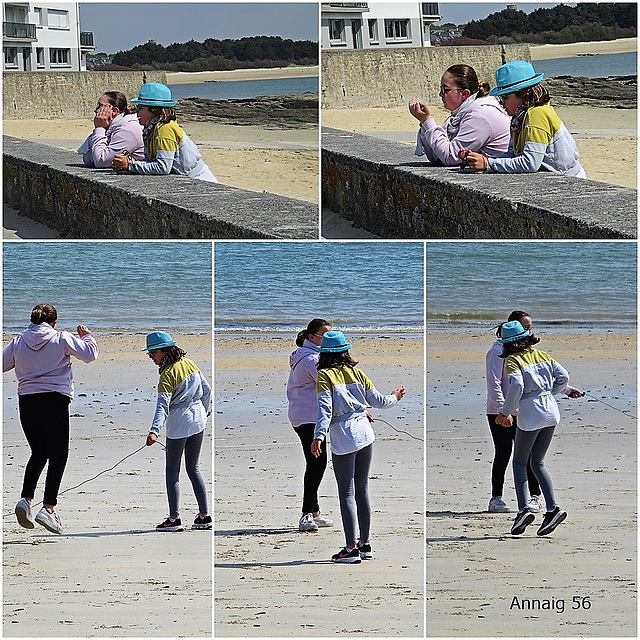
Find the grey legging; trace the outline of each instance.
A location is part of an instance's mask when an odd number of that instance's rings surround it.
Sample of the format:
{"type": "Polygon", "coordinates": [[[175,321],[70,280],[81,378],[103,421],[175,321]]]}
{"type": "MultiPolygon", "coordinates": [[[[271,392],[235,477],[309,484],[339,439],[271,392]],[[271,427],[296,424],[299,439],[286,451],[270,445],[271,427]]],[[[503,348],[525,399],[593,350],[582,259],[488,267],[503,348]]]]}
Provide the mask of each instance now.
{"type": "Polygon", "coordinates": [[[553,510],[556,505],[554,490],[551,477],[544,464],[544,458],[551,442],[555,429],[555,425],[534,431],[525,431],[519,428],[516,432],[513,459],[513,471],[519,511],[525,507],[529,499],[527,472],[527,461],[530,461],[531,468],[539,483],[545,499],[547,510],[553,510]]]}
{"type": "Polygon", "coordinates": [[[205,483],[199,468],[199,458],[204,436],[204,430],[199,433],[185,438],[175,439],[166,438],[166,484],[169,506],[169,515],[179,514],[179,501],[180,497],[179,478],[182,454],[184,450],[186,471],[191,482],[201,514],[208,513],[207,495],[205,483]]]}
{"type": "Polygon", "coordinates": [[[332,454],[332,461],[338,489],[342,522],[347,546],[357,544],[356,522],[359,527],[360,534],[359,539],[363,542],[369,542],[371,512],[368,489],[369,472],[373,455],[373,444],[372,444],[356,452],[343,455],[332,454]]]}

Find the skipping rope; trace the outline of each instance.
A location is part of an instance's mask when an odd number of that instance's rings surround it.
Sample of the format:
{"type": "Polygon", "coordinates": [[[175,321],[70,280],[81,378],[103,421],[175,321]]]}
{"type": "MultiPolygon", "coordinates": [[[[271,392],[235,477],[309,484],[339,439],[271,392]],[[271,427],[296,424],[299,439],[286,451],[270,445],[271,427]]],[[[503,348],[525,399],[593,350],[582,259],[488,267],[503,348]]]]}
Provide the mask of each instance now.
{"type": "MultiPolygon", "coordinates": [[[[94,476],[72,487],[70,487],[62,491],[60,491],[58,495],[62,495],[98,478],[100,476],[114,469],[126,460],[146,448],[149,445],[145,444],[133,452],[127,455],[116,463],[111,467],[100,472],[94,476]]],[[[14,515],[13,511],[3,514],[3,517],[9,517],[14,515]]],[[[166,447],[156,439],[156,443],[159,444],[166,452],[166,447]]],[[[34,507],[39,506],[43,501],[31,505],[34,507]]]]}
{"type": "Polygon", "coordinates": [[[637,416],[630,414],[628,410],[623,410],[616,407],[612,405],[607,403],[600,399],[590,394],[586,393],[584,395],[597,401],[600,402],[608,407],[620,412],[629,417],[634,418],[632,419],[637,419],[637,416]]]}

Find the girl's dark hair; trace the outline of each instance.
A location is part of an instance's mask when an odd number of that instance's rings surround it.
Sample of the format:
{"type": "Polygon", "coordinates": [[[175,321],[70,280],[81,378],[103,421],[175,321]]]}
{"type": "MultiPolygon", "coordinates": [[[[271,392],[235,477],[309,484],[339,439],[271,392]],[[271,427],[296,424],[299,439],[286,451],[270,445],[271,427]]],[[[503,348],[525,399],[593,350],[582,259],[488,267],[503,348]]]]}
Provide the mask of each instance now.
{"type": "Polygon", "coordinates": [[[345,366],[353,367],[359,364],[351,356],[348,350],[341,352],[332,352],[320,353],[317,369],[319,370],[329,368],[345,366]]]}
{"type": "Polygon", "coordinates": [[[127,114],[131,114],[136,112],[136,107],[133,105],[128,103],[128,101],[126,97],[123,93],[115,91],[110,91],[103,94],[108,97],[109,103],[114,107],[119,108],[120,113],[127,114]]]}
{"type": "Polygon", "coordinates": [[[151,112],[153,117],[156,118],[158,123],[167,123],[173,120],[176,120],[176,115],[174,109],[171,107],[153,107],[146,105],[151,112]]]}
{"type": "Polygon", "coordinates": [[[469,90],[471,94],[476,94],[476,98],[480,98],[489,94],[490,86],[487,82],[479,82],[478,77],[475,71],[471,66],[464,64],[457,64],[449,67],[445,72],[451,75],[454,79],[458,88],[469,90]]]}
{"type": "Polygon", "coordinates": [[[182,359],[186,354],[187,352],[175,345],[161,349],[165,352],[165,354],[159,365],[159,369],[160,373],[168,366],[177,362],[182,359]]]}
{"type": "Polygon", "coordinates": [[[332,324],[328,321],[320,318],[315,318],[310,321],[306,329],[303,330],[298,333],[295,341],[297,346],[299,347],[303,346],[305,338],[306,340],[308,336],[310,334],[315,335],[319,329],[325,326],[329,327],[332,324]]]}
{"type": "Polygon", "coordinates": [[[517,97],[521,98],[525,107],[541,106],[548,103],[550,100],[550,96],[547,89],[540,83],[530,87],[526,88],[516,92],[515,93],[517,97]]]}
{"type": "Polygon", "coordinates": [[[520,352],[540,342],[540,338],[532,334],[520,340],[503,344],[503,350],[499,357],[506,358],[510,355],[520,352]]]}
{"type": "Polygon", "coordinates": [[[30,319],[32,324],[39,325],[44,322],[50,324],[57,321],[57,310],[50,304],[38,304],[32,310],[30,319]]]}

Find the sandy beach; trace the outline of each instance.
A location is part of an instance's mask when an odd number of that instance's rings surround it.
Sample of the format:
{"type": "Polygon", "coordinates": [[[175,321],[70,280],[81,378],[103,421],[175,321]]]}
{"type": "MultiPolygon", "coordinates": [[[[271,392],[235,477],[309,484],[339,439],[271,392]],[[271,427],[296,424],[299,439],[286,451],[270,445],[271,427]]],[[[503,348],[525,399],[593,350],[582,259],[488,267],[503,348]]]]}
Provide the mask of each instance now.
{"type": "MultiPolygon", "coordinates": [[[[547,350],[570,371],[572,384],[588,393],[583,399],[560,399],[561,421],[545,461],[554,481],[558,502],[568,513],[568,518],[550,537],[538,538],[535,533],[542,516],[518,538],[508,534],[514,514],[490,514],[486,511],[490,493],[490,476],[493,448],[485,414],[484,356],[492,341],[491,334],[427,332],[427,637],[557,637],[636,636],[637,541],[636,518],[636,431],[637,427],[636,336],[614,333],[555,334],[552,330],[540,331],[540,348],[547,350]],[[545,609],[521,610],[513,598],[547,601],[545,609]]],[[[516,508],[511,468],[507,470],[504,501],[516,508]]]]}
{"type": "MultiPolygon", "coordinates": [[[[575,138],[582,163],[589,179],[611,183],[637,189],[637,109],[614,109],[574,106],[556,107],[557,113],[575,138]]],[[[321,112],[322,125],[404,143],[415,148],[418,123],[404,107],[386,109],[378,108],[348,109],[326,109],[321,112]]],[[[441,125],[449,113],[441,105],[430,105],[437,123],[441,125]]],[[[408,158],[413,157],[413,149],[408,149],[408,158]]]]}
{"type": "Polygon", "coordinates": [[[184,84],[206,82],[218,82],[262,80],[309,77],[319,76],[319,67],[317,66],[305,66],[279,67],[268,69],[239,69],[227,71],[181,72],[167,72],[167,85],[184,84]]]}
{"type": "MultiPolygon", "coordinates": [[[[356,565],[331,564],[330,558],[344,543],[333,471],[328,467],[320,491],[321,510],[335,520],[335,526],[312,533],[298,532],[304,463],[299,440],[287,420],[286,385],[288,356],[293,344],[292,338],[217,337],[215,346],[216,392],[215,458],[215,635],[221,637],[324,637],[337,635],[422,637],[424,633],[423,443],[397,432],[379,420],[373,425],[377,435],[371,479],[373,560],[356,565]]],[[[386,411],[373,410],[374,416],[419,437],[423,437],[422,374],[422,340],[397,338],[383,339],[353,335],[353,353],[379,390],[386,393],[402,382],[407,388],[407,396],[398,406],[386,411]]]]}
{"type": "MultiPolygon", "coordinates": [[[[4,637],[210,637],[212,632],[211,531],[186,530],[182,533],[157,533],[154,527],[166,517],[167,505],[164,483],[164,451],[159,445],[144,448],[109,472],[61,496],[57,508],[65,528],[64,535],[53,535],[38,525],[32,532],[18,526],[12,508],[19,498],[24,466],[30,453],[18,420],[15,377],[12,372],[4,375],[3,490],[3,565],[4,637]]],[[[140,349],[145,335],[96,335],[101,351],[98,361],[88,364],[73,362],[77,396],[71,405],[71,434],[70,455],[61,490],[71,488],[103,471],[144,445],[155,404],[156,369],[140,349]]],[[[211,343],[210,334],[181,336],[180,342],[211,380],[211,343]]],[[[181,477],[183,523],[190,525],[198,510],[184,467],[181,477]]],[[[210,424],[200,464],[207,483],[212,481],[210,424]]],[[[42,476],[36,501],[41,500],[44,480],[42,476]]]]}
{"type": "Polygon", "coordinates": [[[637,38],[622,38],[617,40],[607,41],[586,42],[554,45],[553,44],[541,45],[531,45],[530,48],[532,61],[562,58],[586,54],[594,54],[598,55],[624,53],[633,52],[637,52],[637,38]]]}
{"type": "MultiPolygon", "coordinates": [[[[301,200],[317,203],[319,198],[318,132],[317,128],[280,130],[266,129],[258,124],[254,126],[240,126],[198,122],[182,123],[183,128],[198,146],[204,160],[220,182],[243,189],[260,192],[264,191],[301,200]]],[[[92,119],[69,119],[65,120],[3,120],[3,134],[30,140],[74,152],[69,161],[82,163],[82,158],[74,153],[93,129],[92,119]]]]}

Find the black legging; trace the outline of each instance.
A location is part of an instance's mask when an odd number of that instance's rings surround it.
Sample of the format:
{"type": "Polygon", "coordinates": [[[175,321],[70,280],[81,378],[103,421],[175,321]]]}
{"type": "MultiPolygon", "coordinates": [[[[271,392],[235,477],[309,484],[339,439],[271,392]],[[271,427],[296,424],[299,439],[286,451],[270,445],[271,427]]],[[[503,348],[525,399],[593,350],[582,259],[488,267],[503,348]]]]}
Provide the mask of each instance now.
{"type": "MultiPolygon", "coordinates": [[[[488,420],[494,444],[495,452],[492,468],[492,496],[503,496],[504,477],[511,457],[513,444],[515,438],[517,427],[517,418],[513,415],[513,423],[511,427],[503,427],[495,422],[497,415],[487,415],[488,420]]],[[[527,463],[527,473],[530,495],[540,495],[540,486],[531,468],[529,460],[527,463]]]]}
{"type": "Polygon", "coordinates": [[[327,455],[325,443],[322,444],[322,451],[319,457],[315,458],[311,452],[311,445],[314,438],[315,423],[307,423],[294,428],[300,439],[302,446],[306,462],[306,467],[304,477],[304,487],[302,511],[303,514],[320,512],[318,500],[318,490],[326,468],[327,462],[327,455]]]}
{"type": "Polygon", "coordinates": [[[45,466],[48,463],[43,504],[55,506],[59,489],[68,458],[69,446],[69,406],[71,399],[66,395],[54,392],[19,395],[19,410],[21,425],[31,450],[31,455],[26,466],[21,497],[33,500],[38,480],[45,466]]]}

